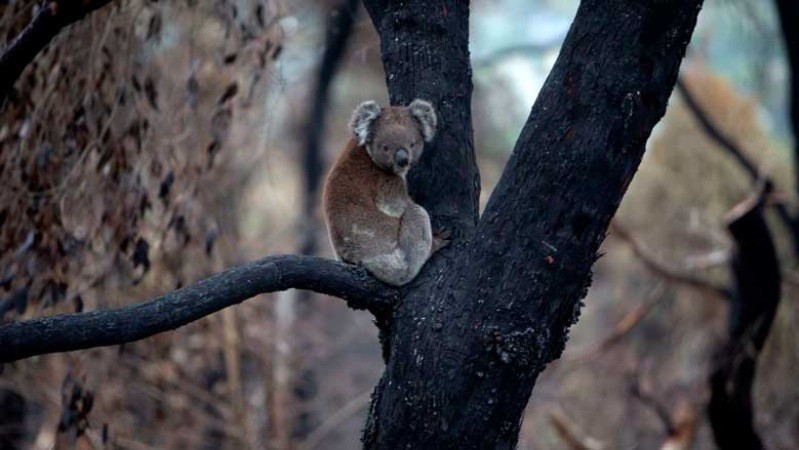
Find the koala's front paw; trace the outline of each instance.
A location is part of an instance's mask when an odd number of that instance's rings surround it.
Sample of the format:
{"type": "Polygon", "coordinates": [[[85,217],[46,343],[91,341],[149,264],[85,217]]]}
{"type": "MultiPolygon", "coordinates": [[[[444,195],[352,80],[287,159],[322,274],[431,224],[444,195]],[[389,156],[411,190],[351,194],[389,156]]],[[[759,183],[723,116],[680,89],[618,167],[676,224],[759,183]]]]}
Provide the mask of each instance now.
{"type": "Polygon", "coordinates": [[[432,248],[431,253],[433,253],[448,245],[451,241],[452,232],[447,228],[443,227],[434,232],[433,237],[432,248]]]}

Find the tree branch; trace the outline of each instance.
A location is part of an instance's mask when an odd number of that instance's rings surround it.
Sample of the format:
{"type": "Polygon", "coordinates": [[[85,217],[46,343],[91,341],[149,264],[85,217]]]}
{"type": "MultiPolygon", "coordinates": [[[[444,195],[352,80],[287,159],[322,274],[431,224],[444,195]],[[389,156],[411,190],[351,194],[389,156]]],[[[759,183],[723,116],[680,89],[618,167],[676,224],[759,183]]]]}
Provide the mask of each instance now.
{"type": "Polygon", "coordinates": [[[667,266],[650,255],[638,241],[623,227],[614,221],[610,227],[613,236],[617,237],[627,243],[633,253],[650,272],[671,283],[680,284],[729,300],[733,296],[729,289],[714,284],[708,280],[695,276],[691,274],[682,272],[667,266]]]}
{"type": "Polygon", "coordinates": [[[698,101],[694,96],[683,80],[679,77],[676,86],[689,109],[698,121],[707,135],[720,146],[729,152],[739,164],[747,173],[751,177],[752,181],[757,181],[761,178],[761,174],[755,164],[746,156],[745,151],[736,144],[720,130],[716,126],[700,105],[698,101]]]}
{"type": "Polygon", "coordinates": [[[24,70],[61,30],[71,24],[80,20],[92,12],[108,4],[111,0],[53,0],[41,3],[32,20],[14,40],[0,53],[0,107],[24,70]]]}
{"type": "MultiPolygon", "coordinates": [[[[408,292],[396,311],[391,329],[390,358],[376,391],[362,440],[366,449],[391,448],[516,448],[521,417],[540,371],[562,353],[570,326],[575,322],[591,278],[591,269],[608,225],[639,164],[652,128],[664,113],[703,0],[686,0],[633,2],[622,0],[583,0],[554,67],[541,92],[472,238],[444,251],[448,267],[428,264],[422,280],[430,283],[408,292]]],[[[467,68],[468,49],[460,35],[447,27],[457,19],[456,32],[468,25],[468,2],[449,0],[388,2],[396,11],[373,14],[385,52],[398,60],[385,65],[390,91],[409,96],[441,91],[450,96],[442,104],[452,115],[441,121],[471,117],[446,104],[450,99],[468,107],[461,94],[471,83],[459,87],[460,71],[467,68]],[[436,42],[442,39],[458,42],[434,48],[437,53],[415,51],[430,47],[420,37],[436,42]]],[[[447,165],[422,167],[428,178],[426,196],[436,196],[432,214],[463,207],[472,180],[459,160],[440,151],[452,149],[453,155],[472,154],[449,142],[452,129],[435,140],[448,146],[431,155],[447,165]],[[458,189],[435,190],[437,181],[460,182],[458,189]]]]}
{"type": "MultiPolygon", "coordinates": [[[[739,164],[754,182],[762,181],[773,186],[773,180],[761,173],[754,163],[746,156],[746,152],[721,131],[713,122],[682,79],[678,79],[677,87],[689,109],[698,121],[705,132],[710,138],[729,153],[739,164]]],[[[794,253],[799,257],[799,221],[792,217],[782,202],[777,202],[776,207],[778,215],[790,232],[794,246],[794,253]]]]}
{"type": "Polygon", "coordinates": [[[8,362],[37,355],[128,343],[182,326],[259,294],[295,288],[311,290],[347,300],[350,307],[357,309],[366,309],[376,314],[390,310],[395,304],[398,292],[368,275],[363,269],[326,259],[295,255],[275,255],[225,271],[188,287],[172,292],[152,300],[115,309],[37,318],[0,327],[0,362],[8,362]]]}

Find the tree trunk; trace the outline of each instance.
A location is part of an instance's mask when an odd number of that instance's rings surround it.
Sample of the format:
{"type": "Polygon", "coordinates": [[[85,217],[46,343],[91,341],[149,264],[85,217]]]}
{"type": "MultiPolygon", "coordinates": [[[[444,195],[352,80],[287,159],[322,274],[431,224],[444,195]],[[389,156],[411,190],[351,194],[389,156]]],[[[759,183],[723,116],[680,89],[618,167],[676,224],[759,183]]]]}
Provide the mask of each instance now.
{"type": "Polygon", "coordinates": [[[470,107],[471,82],[468,54],[468,7],[465,2],[443,1],[432,6],[422,1],[393,2],[366,0],[368,10],[381,37],[384,64],[392,103],[404,104],[417,97],[431,99],[440,111],[442,130],[410,179],[411,195],[431,213],[435,225],[451,226],[461,238],[431,261],[406,292],[386,329],[387,367],[375,392],[363,441],[366,448],[510,449],[516,446],[522,414],[539,372],[562,352],[570,325],[576,321],[601,241],[642,156],[653,126],[663,115],[702,0],[656,1],[583,1],[554,68],[542,90],[481,220],[476,225],[478,185],[473,151],[470,107]]]}

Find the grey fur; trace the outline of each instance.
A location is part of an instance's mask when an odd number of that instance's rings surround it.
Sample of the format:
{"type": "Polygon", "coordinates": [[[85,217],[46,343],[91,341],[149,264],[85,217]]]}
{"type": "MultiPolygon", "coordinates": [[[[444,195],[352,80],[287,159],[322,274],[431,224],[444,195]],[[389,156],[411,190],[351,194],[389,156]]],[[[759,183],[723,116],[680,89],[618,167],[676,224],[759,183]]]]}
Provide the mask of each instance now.
{"type": "Polygon", "coordinates": [[[430,102],[420,99],[415,99],[409,106],[410,113],[419,123],[421,127],[425,142],[431,142],[435,135],[437,124],[437,117],[434,108],[430,102]]]}
{"type": "Polygon", "coordinates": [[[378,103],[372,100],[369,100],[361,103],[354,111],[350,122],[350,126],[357,139],[358,145],[362,146],[368,141],[372,129],[372,125],[376,119],[380,116],[382,110],[378,103]]]}

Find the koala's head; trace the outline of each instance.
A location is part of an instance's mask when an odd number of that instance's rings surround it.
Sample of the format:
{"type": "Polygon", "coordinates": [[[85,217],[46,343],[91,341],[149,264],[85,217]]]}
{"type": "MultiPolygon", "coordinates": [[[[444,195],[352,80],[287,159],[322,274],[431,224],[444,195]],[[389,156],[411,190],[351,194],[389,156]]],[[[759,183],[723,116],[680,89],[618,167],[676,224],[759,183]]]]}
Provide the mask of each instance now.
{"type": "Polygon", "coordinates": [[[413,163],[417,163],[422,154],[425,142],[430,142],[435,134],[437,119],[433,106],[428,101],[417,99],[406,107],[390,107],[383,109],[374,101],[363,102],[354,111],[350,125],[359,145],[364,146],[372,159],[379,167],[398,175],[405,175],[413,163]]]}

